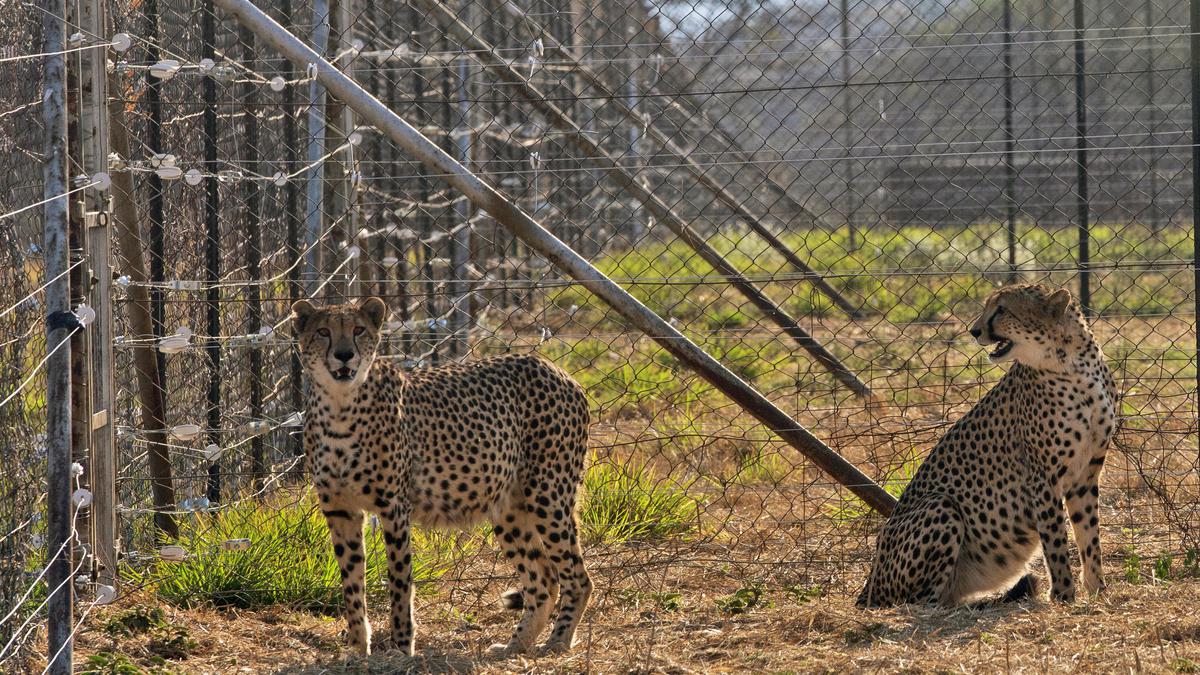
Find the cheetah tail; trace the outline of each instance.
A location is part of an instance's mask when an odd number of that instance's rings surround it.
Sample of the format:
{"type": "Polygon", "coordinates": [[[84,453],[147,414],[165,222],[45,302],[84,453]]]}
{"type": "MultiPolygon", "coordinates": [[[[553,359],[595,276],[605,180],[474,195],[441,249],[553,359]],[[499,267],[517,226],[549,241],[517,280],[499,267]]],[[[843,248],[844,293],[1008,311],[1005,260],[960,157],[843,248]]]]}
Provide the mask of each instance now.
{"type": "Polygon", "coordinates": [[[505,609],[512,610],[520,610],[524,608],[524,600],[522,591],[515,589],[505,592],[502,596],[502,603],[505,609]]]}
{"type": "Polygon", "coordinates": [[[1036,598],[1039,594],[1039,587],[1038,578],[1031,573],[1027,573],[1010,589],[1000,599],[1001,602],[1018,602],[1030,598],[1036,598]]]}

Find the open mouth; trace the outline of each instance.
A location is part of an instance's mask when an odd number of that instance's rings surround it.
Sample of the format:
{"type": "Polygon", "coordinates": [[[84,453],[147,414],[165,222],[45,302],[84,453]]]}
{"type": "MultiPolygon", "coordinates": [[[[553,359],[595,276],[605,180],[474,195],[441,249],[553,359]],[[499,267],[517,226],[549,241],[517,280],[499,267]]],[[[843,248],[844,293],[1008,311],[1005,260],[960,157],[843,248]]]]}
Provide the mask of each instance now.
{"type": "Polygon", "coordinates": [[[1011,351],[1014,344],[1011,340],[1005,339],[1000,339],[995,349],[989,353],[990,358],[994,359],[1001,358],[1011,351]]]}
{"type": "Polygon", "coordinates": [[[353,379],[353,373],[349,367],[342,367],[332,372],[335,381],[349,381],[353,379]]]}

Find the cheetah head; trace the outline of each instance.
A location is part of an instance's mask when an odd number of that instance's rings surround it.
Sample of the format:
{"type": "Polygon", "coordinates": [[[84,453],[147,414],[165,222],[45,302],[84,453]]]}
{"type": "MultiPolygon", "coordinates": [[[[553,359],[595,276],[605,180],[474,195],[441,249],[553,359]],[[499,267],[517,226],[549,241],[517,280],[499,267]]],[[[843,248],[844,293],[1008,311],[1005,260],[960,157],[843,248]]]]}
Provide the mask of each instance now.
{"type": "Polygon", "coordinates": [[[987,298],[982,312],[970,329],[971,334],[981,346],[995,346],[989,354],[990,360],[995,363],[1011,360],[1042,370],[1066,370],[1070,365],[1071,357],[1086,346],[1088,330],[1081,313],[1068,289],[1055,289],[1039,284],[1022,284],[999,288],[987,298]]]}
{"type": "Polygon", "coordinates": [[[299,344],[302,365],[316,386],[329,390],[356,387],[364,382],[375,359],[380,339],[380,331],[387,313],[386,306],[380,298],[373,297],[356,304],[329,305],[318,308],[306,300],[299,300],[292,305],[292,322],[299,344]]]}

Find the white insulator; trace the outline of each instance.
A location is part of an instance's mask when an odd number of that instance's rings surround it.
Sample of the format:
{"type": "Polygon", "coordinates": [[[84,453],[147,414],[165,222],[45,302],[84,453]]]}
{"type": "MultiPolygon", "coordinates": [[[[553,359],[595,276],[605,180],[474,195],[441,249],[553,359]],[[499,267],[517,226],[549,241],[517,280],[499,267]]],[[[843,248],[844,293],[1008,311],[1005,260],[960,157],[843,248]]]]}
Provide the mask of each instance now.
{"type": "Polygon", "coordinates": [[[200,435],[202,429],[198,424],[188,423],[173,426],[170,430],[169,434],[174,439],[182,441],[189,441],[194,439],[200,435]]]}
{"type": "Polygon", "coordinates": [[[132,45],[132,38],[128,33],[120,32],[122,33],[117,33],[112,36],[109,44],[113,50],[119,53],[122,53],[128,50],[132,45]]]}
{"type": "Polygon", "coordinates": [[[197,169],[193,168],[187,171],[184,175],[184,179],[187,184],[192,186],[199,185],[203,179],[203,173],[197,169]]]}
{"type": "Polygon", "coordinates": [[[108,191],[111,187],[112,183],[110,175],[104,172],[99,172],[91,177],[90,182],[93,188],[100,191],[108,191]]]}
{"type": "Polygon", "coordinates": [[[282,92],[286,88],[287,82],[282,76],[275,76],[270,80],[269,85],[270,89],[275,92],[282,92]]]}
{"type": "Polygon", "coordinates": [[[159,351],[165,353],[177,353],[187,348],[190,344],[192,333],[187,327],[180,327],[174,335],[165,336],[159,340],[158,347],[159,351]]]}
{"type": "Polygon", "coordinates": [[[183,175],[183,171],[179,167],[171,166],[164,166],[155,170],[155,172],[162,180],[179,180],[183,175]]]}
{"type": "Polygon", "coordinates": [[[244,551],[249,549],[251,545],[251,539],[247,538],[225,539],[221,544],[221,548],[226,551],[244,551]]]}
{"type": "Polygon", "coordinates": [[[84,471],[83,465],[77,462],[73,462],[71,465],[71,475],[74,477],[79,477],[83,475],[84,471]]]}
{"type": "Polygon", "coordinates": [[[273,181],[275,185],[281,187],[287,184],[288,180],[287,174],[283,172],[276,172],[273,177],[273,181]]]}
{"type": "Polygon", "coordinates": [[[186,559],[188,555],[187,551],[182,546],[174,545],[169,545],[160,548],[158,551],[159,556],[162,560],[170,562],[180,562],[186,559]]]}
{"type": "Polygon", "coordinates": [[[102,584],[97,586],[95,602],[96,605],[107,605],[112,603],[117,597],[117,590],[111,585],[102,584]]]}
{"type": "Polygon", "coordinates": [[[88,490],[84,488],[78,488],[73,492],[72,497],[73,504],[78,508],[85,508],[91,505],[93,497],[92,493],[88,490]]]}
{"type": "Polygon", "coordinates": [[[86,327],[96,320],[97,315],[94,309],[85,304],[81,304],[75,308],[74,312],[73,312],[81,324],[86,327]]]}
{"type": "Polygon", "coordinates": [[[165,59],[156,63],[150,67],[150,75],[158,79],[167,80],[173,77],[179,70],[181,66],[179,60],[169,59],[165,59]]]}
{"type": "Polygon", "coordinates": [[[216,444],[207,444],[203,450],[203,455],[206,461],[213,462],[218,461],[223,453],[223,448],[216,444]]]}

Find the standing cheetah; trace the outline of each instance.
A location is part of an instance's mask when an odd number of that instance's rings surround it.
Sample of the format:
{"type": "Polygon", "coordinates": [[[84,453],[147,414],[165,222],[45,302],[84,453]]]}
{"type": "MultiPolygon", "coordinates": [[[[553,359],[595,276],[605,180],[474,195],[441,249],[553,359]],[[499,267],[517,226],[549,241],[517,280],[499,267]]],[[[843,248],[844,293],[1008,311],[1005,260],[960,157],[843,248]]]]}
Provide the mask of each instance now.
{"type": "Polygon", "coordinates": [[[302,299],[291,307],[303,365],[311,384],[306,400],[303,437],[321,509],[328,523],[342,578],[350,642],[360,653],[370,654],[370,627],[365,613],[363,511],[379,514],[388,554],[392,629],[390,647],[412,655],[416,633],[412,613],[411,521],[434,527],[467,527],[486,518],[493,523],[495,540],[520,573],[521,589],[505,598],[510,607],[525,610],[509,644],[493,646],[494,654],[531,651],[557,600],[557,618],[544,650],[568,650],[592,588],[583,560],[574,511],[586,455],[589,411],[582,389],[563,370],[534,356],[513,355],[404,373],[394,365],[376,357],[386,306],[378,297],[360,303],[317,307],[302,299]]]}
{"type": "Polygon", "coordinates": [[[946,433],[917,472],[879,536],[877,552],[866,586],[857,600],[860,607],[881,607],[917,601],[954,605],[985,594],[1008,590],[1007,600],[1035,594],[1036,584],[1026,568],[1041,545],[1050,574],[1052,599],[1069,603],[1075,598],[1063,505],[1064,498],[1082,560],[1084,585],[1091,594],[1103,589],[1098,521],[1098,479],[1114,429],[1117,395],[1113,379],[1083,314],[1068,290],[1017,284],[993,292],[970,331],[980,345],[996,345],[990,360],[1016,362],[998,384],[946,433]]]}

